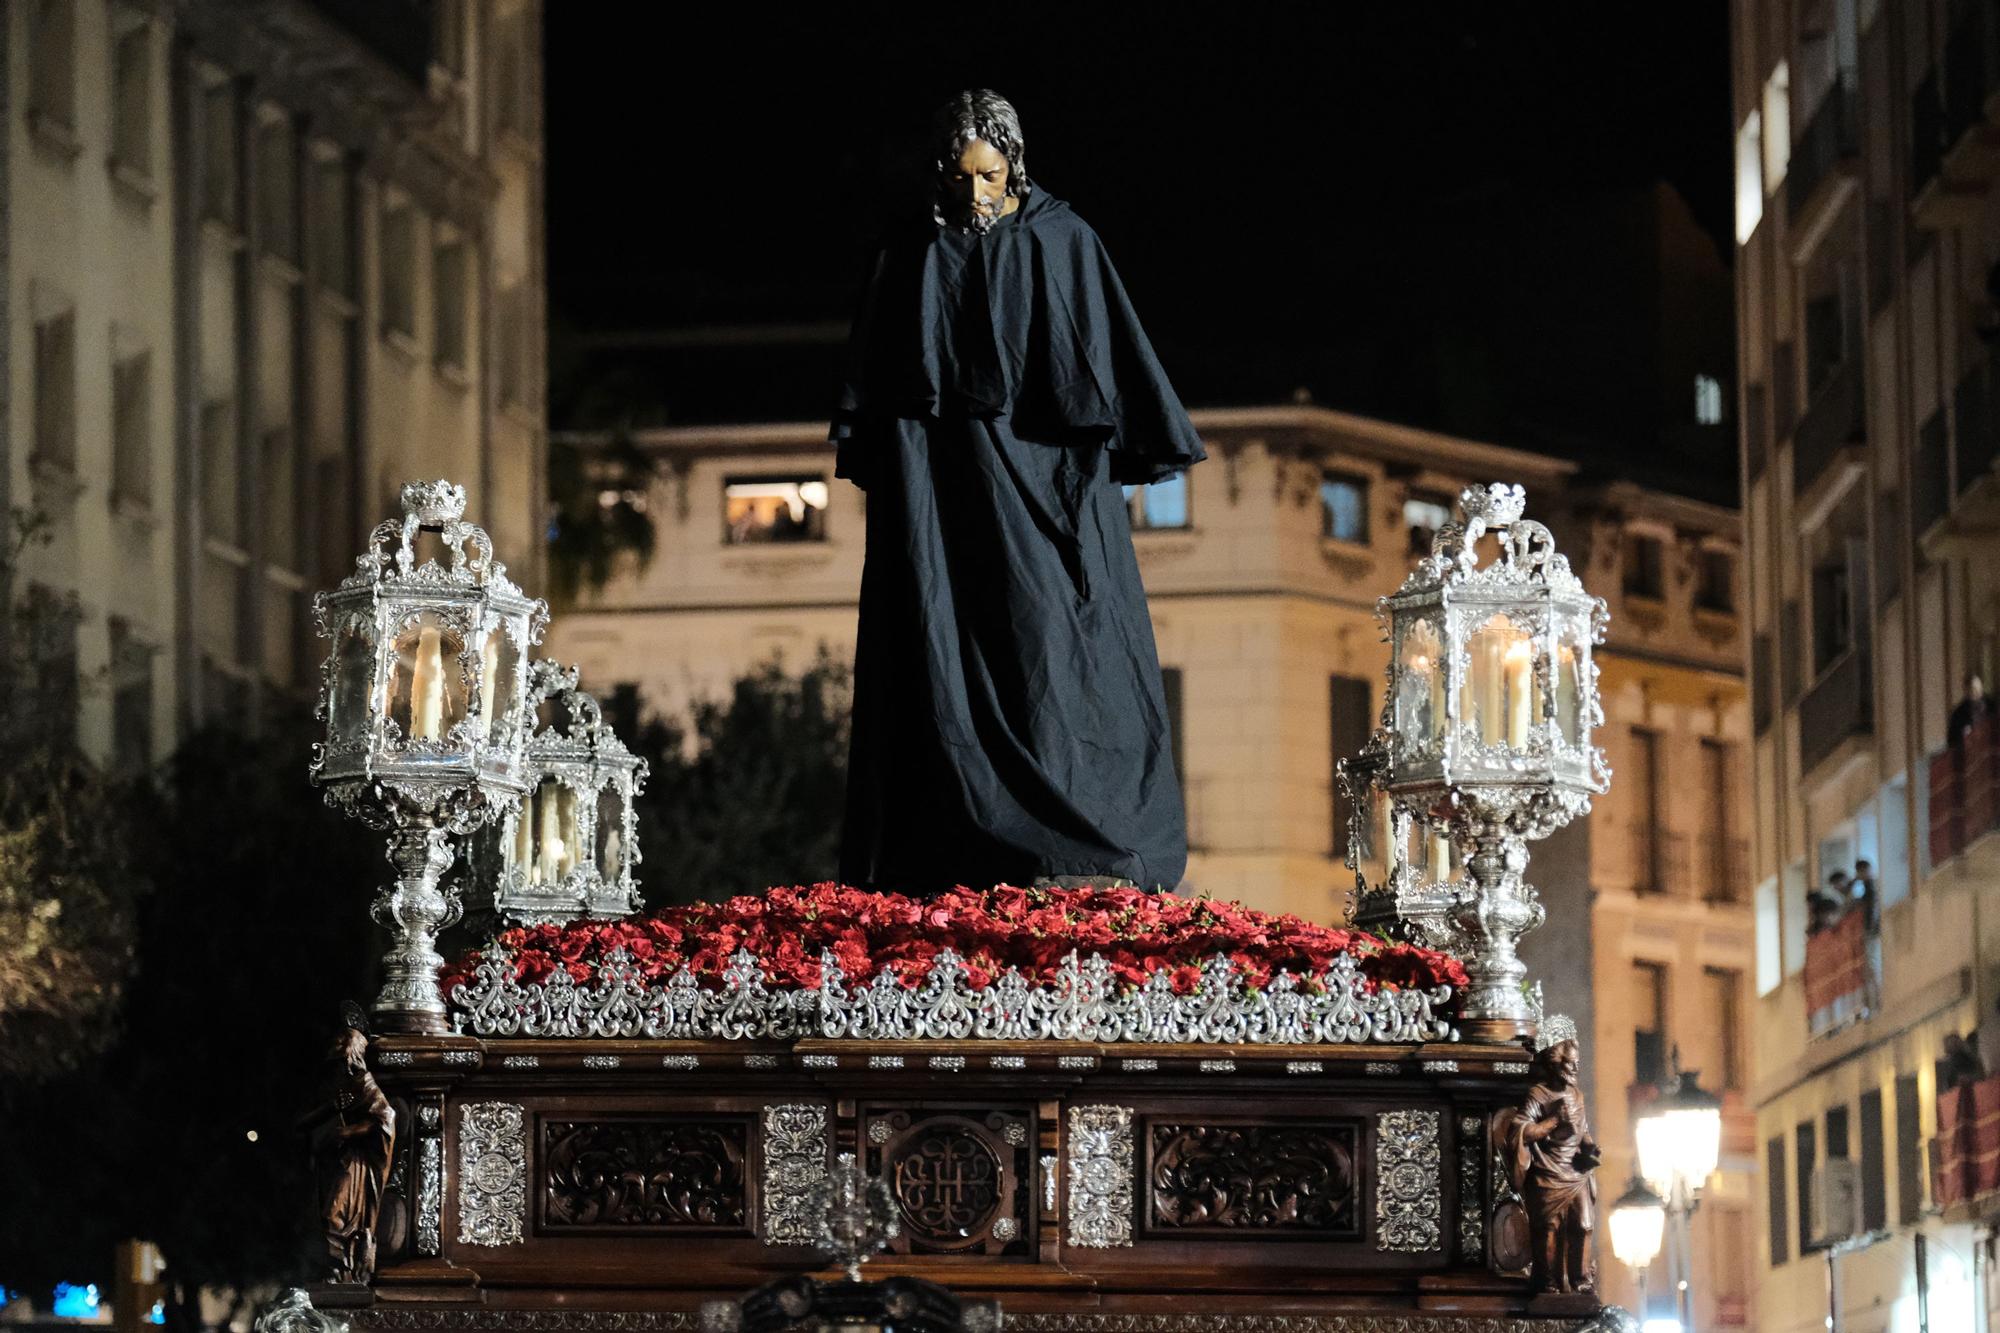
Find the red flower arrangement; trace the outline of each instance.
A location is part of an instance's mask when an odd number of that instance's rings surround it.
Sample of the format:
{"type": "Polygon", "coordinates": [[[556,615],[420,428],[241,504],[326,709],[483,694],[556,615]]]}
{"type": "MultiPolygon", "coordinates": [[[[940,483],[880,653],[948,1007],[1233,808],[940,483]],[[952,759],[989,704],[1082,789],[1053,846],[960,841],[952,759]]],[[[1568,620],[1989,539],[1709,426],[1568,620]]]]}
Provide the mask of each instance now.
{"type": "MultiPolygon", "coordinates": [[[[1165,969],[1179,994],[1194,989],[1201,964],[1219,953],[1229,955],[1248,985],[1261,988],[1281,969],[1309,983],[1341,952],[1354,956],[1371,988],[1465,987],[1467,976],[1460,961],[1440,951],[1385,940],[1374,934],[1257,911],[1233,902],[1120,889],[960,889],[926,900],[823,884],[670,907],[639,918],[511,928],[496,937],[515,959],[517,980],[541,983],[560,965],[578,984],[590,982],[601,959],[622,948],[649,982],[663,984],[683,965],[712,986],[734,953],[746,948],[760,960],[770,985],[809,989],[820,983],[822,950],[830,951],[851,985],[890,970],[906,987],[920,984],[937,953],[950,948],[963,959],[971,986],[987,986],[1012,965],[1033,982],[1050,981],[1067,953],[1103,954],[1119,981],[1134,985],[1165,969]]],[[[471,980],[478,954],[470,952],[445,970],[443,991],[471,980]]]]}

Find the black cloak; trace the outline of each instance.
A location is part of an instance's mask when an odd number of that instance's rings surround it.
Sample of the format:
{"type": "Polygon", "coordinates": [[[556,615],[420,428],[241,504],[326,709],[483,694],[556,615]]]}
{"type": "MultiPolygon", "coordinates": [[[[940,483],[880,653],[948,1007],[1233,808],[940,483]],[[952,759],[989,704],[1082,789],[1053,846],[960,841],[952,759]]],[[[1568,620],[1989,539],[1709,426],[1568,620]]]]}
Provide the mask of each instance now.
{"type": "Polygon", "coordinates": [[[876,254],[853,329],[847,379],[832,430],[840,475],[867,489],[867,549],[862,589],[842,879],[849,884],[920,893],[1064,876],[1125,877],[1144,887],[1172,888],[1185,872],[1186,830],[1157,655],[1120,484],[1159,481],[1205,457],[1200,441],[1153,353],[1099,238],[1066,204],[1037,187],[983,236],[945,230],[927,219],[876,254]]]}

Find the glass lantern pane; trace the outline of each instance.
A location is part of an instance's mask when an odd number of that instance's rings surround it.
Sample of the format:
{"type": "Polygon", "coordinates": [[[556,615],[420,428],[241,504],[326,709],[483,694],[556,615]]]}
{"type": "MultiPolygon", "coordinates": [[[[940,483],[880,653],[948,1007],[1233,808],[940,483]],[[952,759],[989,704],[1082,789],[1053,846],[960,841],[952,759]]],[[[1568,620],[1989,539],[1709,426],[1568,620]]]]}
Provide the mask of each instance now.
{"type": "Polygon", "coordinates": [[[1583,744],[1582,725],[1583,670],[1588,658],[1587,630],[1583,622],[1571,618],[1560,621],[1554,668],[1556,720],[1559,732],[1565,742],[1573,746],[1583,744]]]}
{"type": "Polygon", "coordinates": [[[336,634],[334,649],[334,680],[329,715],[329,733],[334,743],[360,739],[367,735],[371,725],[370,692],[373,685],[375,658],[370,624],[364,620],[349,620],[336,634]]]}
{"type": "Polygon", "coordinates": [[[1421,875],[1426,882],[1443,883],[1451,881],[1457,867],[1455,853],[1451,840],[1444,831],[1418,825],[1414,828],[1422,844],[1421,875]]]}
{"type": "Polygon", "coordinates": [[[503,817],[502,836],[502,870],[510,872],[518,868],[531,875],[534,862],[534,798],[532,794],[522,797],[503,817]]]}
{"type": "Polygon", "coordinates": [[[532,859],[529,865],[529,883],[555,885],[575,867],[577,842],[576,795],[567,785],[552,777],[542,781],[533,798],[532,859]]]}
{"type": "Polygon", "coordinates": [[[1441,636],[1435,621],[1427,619],[1412,622],[1398,645],[1399,661],[1396,675],[1395,721],[1398,749],[1406,755],[1423,754],[1445,722],[1445,679],[1446,665],[1441,636]]]}
{"type": "Polygon", "coordinates": [[[517,712],[520,688],[520,655],[503,626],[497,620],[486,635],[481,650],[480,712],[474,726],[477,733],[499,748],[511,746],[517,727],[517,712]]]}
{"type": "Polygon", "coordinates": [[[1459,718],[1465,733],[1483,745],[1524,746],[1541,710],[1541,694],[1534,670],[1534,644],[1531,635],[1504,614],[1495,614],[1478,626],[1467,638],[1468,667],[1461,685],[1459,718]]]}
{"type": "Polygon", "coordinates": [[[423,611],[407,618],[394,643],[396,657],[391,676],[388,713],[409,740],[444,740],[467,713],[469,701],[468,672],[463,656],[466,641],[460,629],[432,611],[423,611]]]}
{"type": "Polygon", "coordinates": [[[618,884],[622,873],[624,853],[624,837],[622,823],[624,801],[616,781],[604,784],[597,801],[596,836],[600,874],[607,883],[618,884]]]}

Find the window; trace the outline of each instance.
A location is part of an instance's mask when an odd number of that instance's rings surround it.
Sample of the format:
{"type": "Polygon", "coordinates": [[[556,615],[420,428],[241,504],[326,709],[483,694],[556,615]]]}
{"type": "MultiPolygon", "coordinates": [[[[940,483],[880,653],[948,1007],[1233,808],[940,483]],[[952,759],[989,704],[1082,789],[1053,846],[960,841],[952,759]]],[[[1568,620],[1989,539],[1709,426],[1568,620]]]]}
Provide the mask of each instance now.
{"type": "Polygon", "coordinates": [[[1844,1105],[1828,1108],[1825,1114],[1825,1159],[1829,1161],[1837,1159],[1844,1160],[1850,1158],[1850,1144],[1849,1140],[1850,1120],[1848,1108],[1844,1105]]]}
{"type": "Polygon", "coordinates": [[[1813,661],[1815,673],[1823,672],[1852,645],[1854,633],[1850,567],[1844,559],[1835,558],[1814,568],[1812,572],[1813,661]]]}
{"type": "Polygon", "coordinates": [[[74,0],[34,0],[30,15],[31,29],[30,36],[28,110],[34,120],[65,131],[75,130],[74,81],[74,0]]]}
{"type": "Polygon", "coordinates": [[[150,430],[149,353],[141,352],[114,362],[112,376],[113,498],[138,505],[149,505],[152,499],[150,430]]]}
{"type": "Polygon", "coordinates": [[[1859,1101],[1860,1161],[1860,1188],[1863,1232],[1872,1232],[1887,1229],[1887,1213],[1882,1093],[1879,1088],[1871,1088],[1863,1093],[1859,1101]]]}
{"type": "Polygon", "coordinates": [[[1807,877],[1805,861],[1801,858],[1784,867],[1781,878],[1781,953],[1783,970],[1786,977],[1796,974],[1803,969],[1806,934],[1806,907],[1807,877]]]}
{"type": "Polygon", "coordinates": [[[1339,762],[1358,754],[1368,741],[1371,728],[1372,682],[1366,679],[1335,675],[1330,678],[1330,726],[1331,748],[1329,773],[1332,796],[1332,856],[1339,861],[1347,855],[1353,806],[1338,771],[1339,762]]]}
{"type": "Polygon", "coordinates": [[[204,531],[209,536],[232,546],[238,542],[237,505],[238,460],[235,455],[234,403],[225,398],[205,402],[201,410],[199,448],[204,531]]]}
{"type": "Polygon", "coordinates": [[[1796,1175],[1797,1227],[1798,1247],[1802,1255],[1812,1250],[1813,1195],[1813,1171],[1817,1161],[1816,1138],[1818,1134],[1814,1122],[1801,1122],[1795,1128],[1796,1159],[1795,1163],[1796,1175]]]}
{"type": "Polygon", "coordinates": [[[1665,596],[1665,541],[1659,536],[1651,533],[1634,532],[1626,534],[1623,589],[1627,596],[1661,599],[1665,596]]]}
{"type": "Polygon", "coordinates": [[[326,289],[343,296],[353,296],[353,272],[351,244],[351,190],[348,164],[343,158],[316,159],[312,168],[312,204],[308,213],[312,251],[310,260],[317,282],[326,289]]]}
{"type": "Polygon", "coordinates": [[[1408,532],[1408,553],[1413,556],[1429,555],[1435,532],[1451,521],[1453,503],[1450,497],[1431,492],[1412,491],[1405,501],[1403,513],[1408,532]]]}
{"type": "Polygon", "coordinates": [[[260,488],[256,509],[265,535],[264,557],[269,564],[284,570],[297,572],[301,528],[297,518],[297,485],[296,452],[293,433],[287,426],[264,430],[259,442],[260,488]]]}
{"type": "Polygon", "coordinates": [[[152,48],[150,24],[142,19],[117,38],[114,50],[112,156],[116,166],[141,177],[152,177],[151,121],[152,117],[152,48]]]}
{"type": "Polygon", "coordinates": [[[498,321],[498,351],[499,399],[503,405],[521,407],[530,406],[528,387],[531,325],[525,289],[518,280],[501,286],[497,295],[498,321]]]}
{"type": "Polygon", "coordinates": [[[1184,677],[1182,669],[1177,667],[1162,667],[1161,672],[1164,698],[1169,726],[1171,752],[1176,774],[1185,780],[1184,741],[1183,723],[1184,677]]]}
{"type": "Polygon", "coordinates": [[[277,115],[262,120],[257,131],[255,163],[259,242],[263,252],[289,263],[296,263],[299,257],[296,173],[298,168],[294,129],[289,119],[277,115]]]}
{"type": "Polygon", "coordinates": [[[1780,60],[1766,80],[1763,91],[1762,112],[1762,164],[1763,190],[1768,195],[1776,192],[1787,174],[1792,139],[1789,124],[1790,96],[1788,63],[1780,60]]]}
{"type": "Polygon", "coordinates": [[[1697,597],[1697,608],[1724,614],[1733,614],[1735,610],[1734,577],[1734,556],[1728,549],[1706,548],[1700,552],[1697,597]]]}
{"type": "Polygon", "coordinates": [[[117,616],[109,619],[111,648],[113,733],[112,742],[112,762],[115,772],[127,775],[140,773],[151,767],[153,720],[153,648],[138,637],[129,622],[117,616]]]}
{"type": "Polygon", "coordinates": [[[527,14],[517,9],[498,20],[495,47],[495,119],[498,130],[529,139],[534,138],[532,112],[533,86],[532,67],[528,59],[527,14]]]}
{"type": "Polygon", "coordinates": [[[1698,425],[1719,425],[1723,419],[1723,405],[1721,383],[1716,377],[1699,373],[1695,378],[1695,419],[1698,425]]]}
{"type": "Polygon", "coordinates": [[[1668,970],[1665,964],[1647,960],[1634,960],[1633,969],[1635,1031],[1634,1035],[1635,1083],[1663,1087],[1668,1075],[1668,970]]]}
{"type": "Polygon", "coordinates": [[[225,81],[209,86],[202,95],[202,165],[200,198],[202,217],[236,228],[239,222],[239,199],[237,123],[239,117],[235,85],[225,81]]]}
{"type": "Polygon", "coordinates": [[[1742,1041],[1740,995],[1740,973],[1733,970],[1709,967],[1704,969],[1704,980],[1708,990],[1708,1012],[1713,1024],[1715,1052],[1718,1057],[1712,1067],[1713,1078],[1725,1091],[1741,1088],[1742,1041]]]}
{"type": "Polygon", "coordinates": [[[1734,833],[1733,779],[1734,775],[1734,746],[1725,740],[1703,737],[1700,742],[1702,798],[1708,805],[1705,835],[1707,854],[1705,897],[1710,902],[1737,902],[1748,878],[1747,844],[1734,833]]]}
{"type": "Polygon", "coordinates": [[[1630,731],[1632,755],[1626,800],[1630,803],[1632,838],[1632,884],[1635,892],[1648,893],[1664,892],[1668,888],[1669,864],[1668,850],[1660,819],[1660,762],[1661,738],[1656,731],[1635,726],[1630,731]]]}
{"type": "Polygon", "coordinates": [[[454,238],[437,246],[434,252],[435,358],[438,364],[463,372],[468,369],[467,348],[466,246],[454,238]]]}
{"type": "Polygon", "coordinates": [[[1780,921],[1778,880],[1771,876],[1757,886],[1754,896],[1757,994],[1761,997],[1776,989],[1782,980],[1780,956],[1780,921]]]}
{"type": "Polygon", "coordinates": [[[1912,1225],[1920,1220],[1923,1202],[1923,1163],[1918,1078],[1914,1074],[1897,1076],[1894,1087],[1895,1099],[1896,1145],[1899,1225],[1912,1225]]]}
{"type": "Polygon", "coordinates": [[[727,480],[724,487],[725,541],[729,544],[754,544],[826,540],[825,513],[830,498],[828,485],[822,477],[738,478],[727,480]]]}
{"type": "Polygon", "coordinates": [[[39,465],[69,472],[75,467],[75,396],[76,392],[75,321],[74,310],[66,310],[36,323],[34,349],[34,437],[32,457],[39,465]]]}
{"type": "Polygon", "coordinates": [[[1182,529],[1190,526],[1190,520],[1187,475],[1182,473],[1165,480],[1147,485],[1127,485],[1122,488],[1130,509],[1132,528],[1137,529],[1182,529]]]}
{"type": "Polygon", "coordinates": [[[1328,473],[1323,476],[1320,489],[1323,518],[1323,535],[1327,538],[1364,545],[1369,539],[1367,506],[1369,485],[1365,478],[1335,473],[1328,473]]]}
{"type": "Polygon", "coordinates": [[[1739,245],[1747,244],[1761,220],[1765,195],[1762,180],[1760,154],[1760,112],[1753,109],[1737,131],[1735,139],[1735,235],[1739,245]]]}
{"type": "Polygon", "coordinates": [[[16,614],[16,624],[25,627],[32,673],[33,705],[27,715],[49,740],[60,746],[74,746],[80,690],[79,678],[78,629],[83,613],[75,595],[60,594],[43,585],[31,583],[16,614]]]}
{"type": "Polygon", "coordinates": [[[1769,1139],[1766,1146],[1766,1164],[1769,1262],[1772,1267],[1780,1266],[1789,1261],[1789,1234],[1787,1212],[1789,1193],[1787,1188],[1785,1142],[1780,1136],[1769,1139]]]}
{"type": "Polygon", "coordinates": [[[414,209],[405,202],[386,207],[382,219],[381,260],[381,303],[383,328],[387,331],[414,338],[416,327],[416,277],[415,270],[416,222],[414,209]]]}

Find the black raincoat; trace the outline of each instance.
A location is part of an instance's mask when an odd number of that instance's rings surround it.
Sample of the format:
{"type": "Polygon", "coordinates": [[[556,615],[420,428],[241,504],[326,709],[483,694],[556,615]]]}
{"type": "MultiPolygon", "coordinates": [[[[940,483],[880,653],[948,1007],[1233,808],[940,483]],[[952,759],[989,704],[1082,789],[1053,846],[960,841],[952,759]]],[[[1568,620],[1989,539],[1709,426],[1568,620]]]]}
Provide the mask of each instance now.
{"type": "Polygon", "coordinates": [[[927,220],[877,253],[853,329],[849,374],[832,428],[840,475],[867,489],[867,526],[842,877],[849,884],[918,893],[1067,876],[1125,877],[1144,887],[1172,888],[1184,874],[1187,838],[1156,649],[1120,484],[1160,481],[1205,456],[1197,434],[1162,372],[1098,236],[1065,204],[1038,187],[981,237],[944,230],[927,220]]]}

